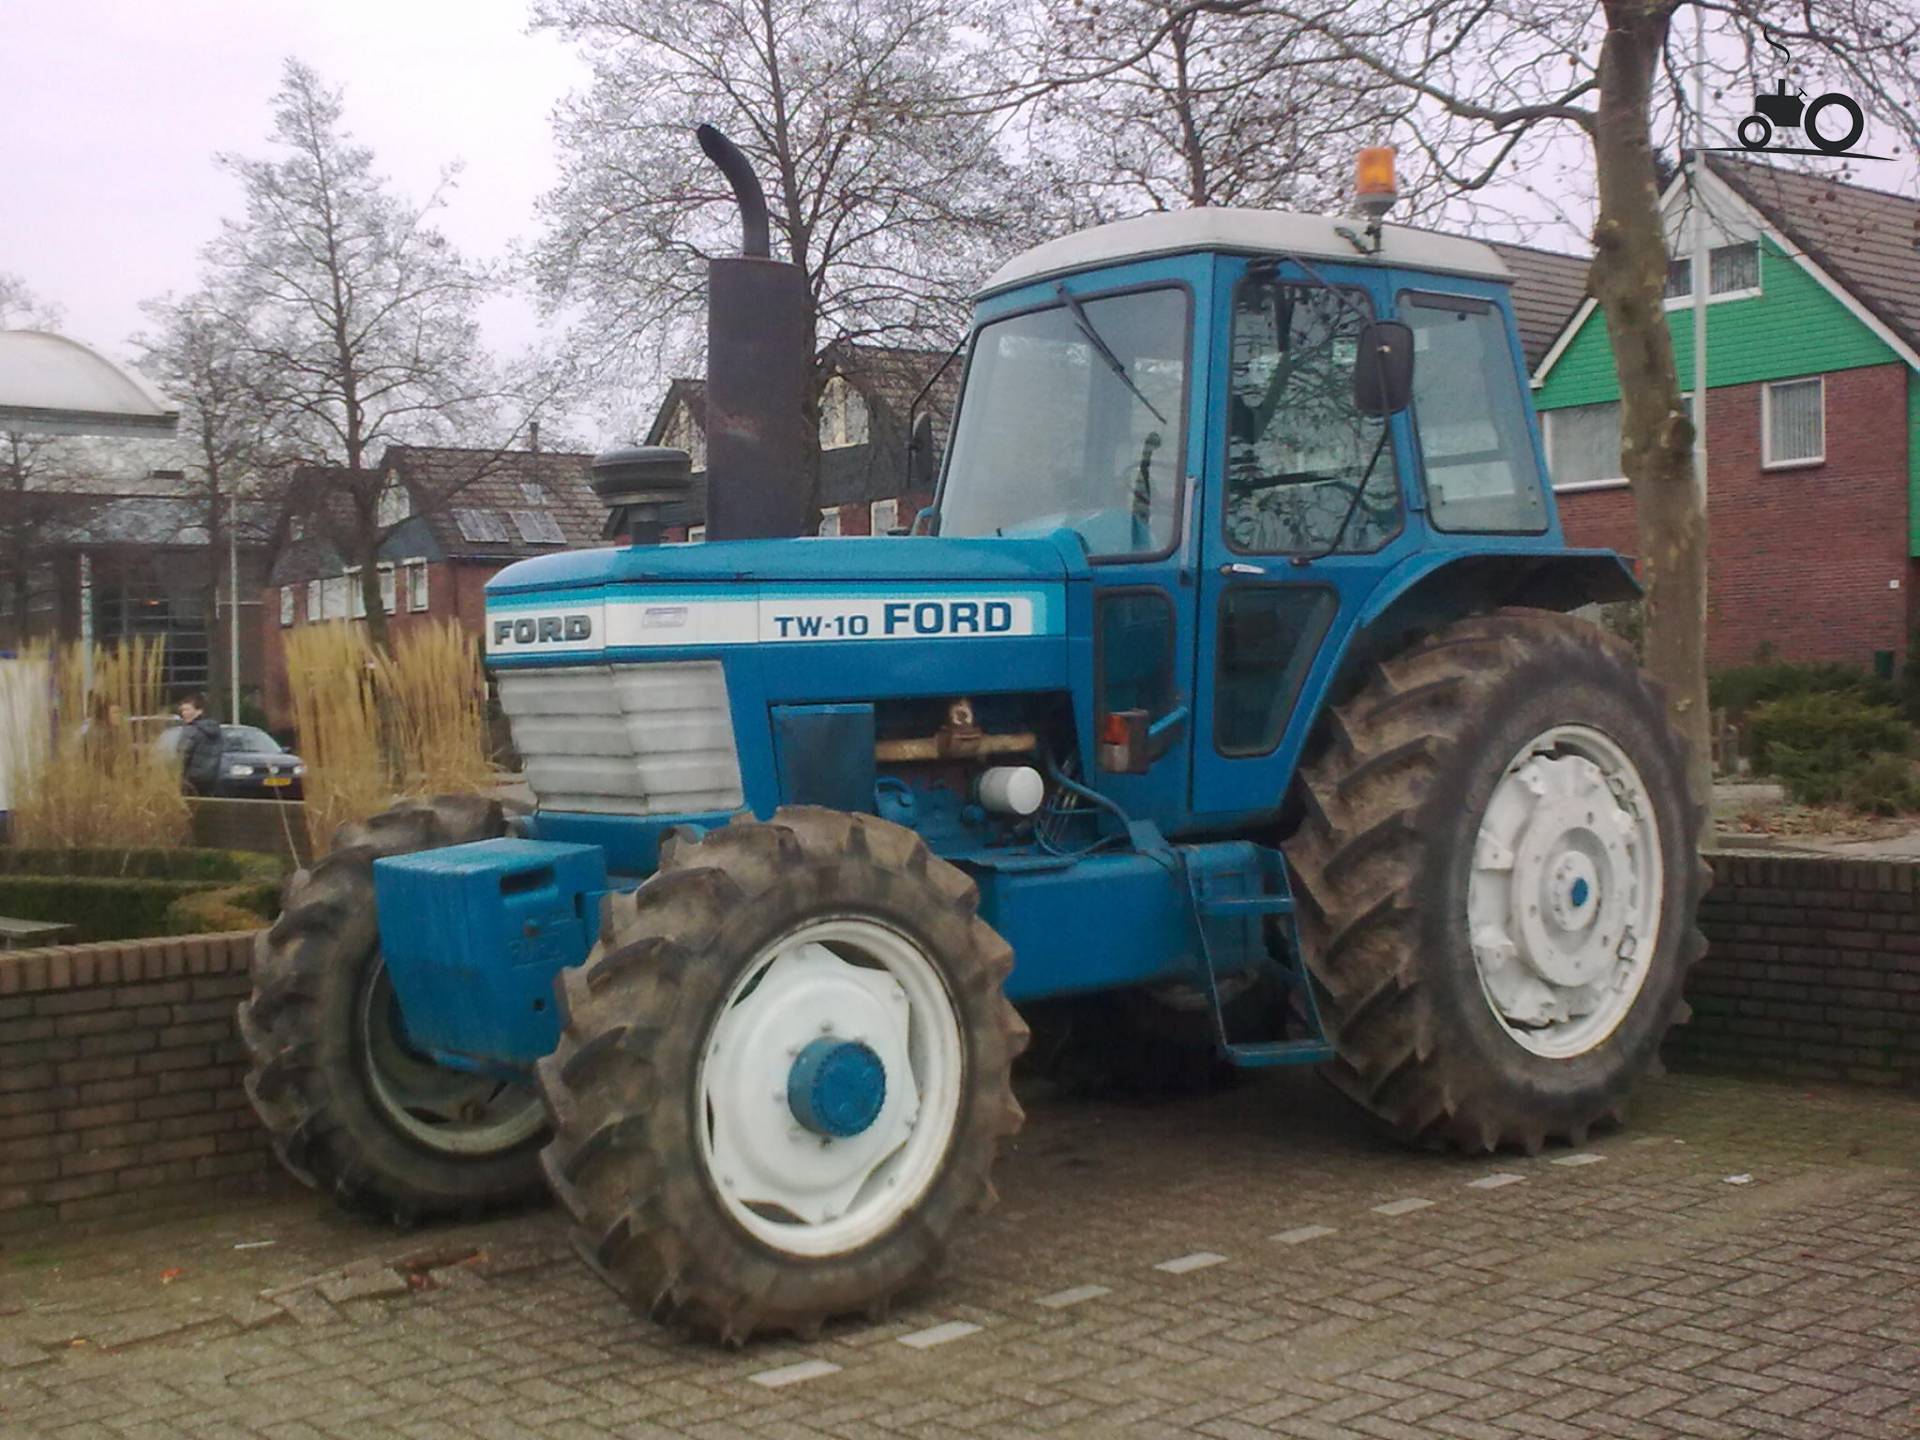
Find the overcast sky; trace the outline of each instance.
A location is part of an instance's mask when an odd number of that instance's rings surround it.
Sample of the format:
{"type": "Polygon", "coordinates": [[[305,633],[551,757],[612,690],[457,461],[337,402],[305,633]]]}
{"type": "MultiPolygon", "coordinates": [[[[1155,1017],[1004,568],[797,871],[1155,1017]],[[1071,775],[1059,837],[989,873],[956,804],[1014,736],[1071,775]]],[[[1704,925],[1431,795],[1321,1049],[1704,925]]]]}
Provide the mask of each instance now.
{"type": "MultiPolygon", "coordinates": [[[[466,166],[440,223],[460,249],[491,257],[534,232],[534,201],[556,174],[547,114],[558,99],[585,80],[584,67],[554,38],[528,35],[526,0],[108,0],[5,0],[0,85],[0,270],[16,271],[37,295],[64,308],[66,332],[118,355],[141,322],[140,301],[194,284],[198,250],[223,217],[240,213],[238,187],[213,164],[216,150],[264,154],[282,59],[296,54],[345,91],[346,124],[406,194],[424,196],[444,163],[462,159],[466,166]]],[[[487,312],[489,340],[508,350],[532,337],[536,324],[526,303],[502,302],[487,312]]]]}

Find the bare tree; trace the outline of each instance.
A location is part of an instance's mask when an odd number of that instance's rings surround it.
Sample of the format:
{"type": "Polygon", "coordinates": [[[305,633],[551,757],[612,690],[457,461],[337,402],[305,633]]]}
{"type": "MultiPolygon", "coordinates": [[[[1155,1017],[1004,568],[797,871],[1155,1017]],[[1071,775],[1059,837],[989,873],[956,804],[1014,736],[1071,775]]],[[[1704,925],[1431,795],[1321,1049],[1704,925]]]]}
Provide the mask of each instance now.
{"type": "MultiPolygon", "coordinates": [[[[193,525],[207,534],[205,572],[198,582],[206,615],[221,614],[220,593],[230,542],[267,551],[268,563],[285,533],[285,467],[281,435],[268,399],[269,385],[250,346],[250,328],[234,322],[238,307],[204,291],[184,298],[155,301],[143,307],[156,329],[137,339],[141,368],[181,402],[180,450],[187,474],[184,495],[191,507],[193,525]]],[[[229,646],[209,644],[208,694],[217,709],[230,691],[229,646]]],[[[226,607],[227,625],[240,625],[240,596],[235,592],[226,607]]]]}
{"type": "Polygon", "coordinates": [[[1317,211],[1338,210],[1346,201],[1352,155],[1357,145],[1383,143],[1408,104],[1403,94],[1362,65],[1324,65],[1315,38],[1270,15],[1218,15],[1178,0],[1124,0],[1093,7],[1070,0],[1043,0],[1018,48],[1031,57],[1008,91],[1028,118],[1029,153],[1046,195],[1056,199],[1063,229],[1146,211],[1213,205],[1317,211]]]}
{"type": "Polygon", "coordinates": [[[748,154],[766,183],[777,252],[806,268],[813,298],[815,356],[839,342],[947,343],[961,322],[968,291],[999,255],[1029,234],[1025,203],[995,145],[995,117],[943,114],[947,97],[988,83],[984,48],[997,26],[983,0],[718,0],[685,6],[656,0],[536,0],[535,21],[579,46],[592,69],[592,84],[560,107],[555,129],[564,154],[562,182],[542,201],[548,229],[537,255],[538,278],[549,301],[578,315],[582,346],[629,386],[697,361],[707,256],[736,251],[738,227],[728,187],[692,144],[695,123],[718,125],[748,154]]]}
{"type": "Polygon", "coordinates": [[[1920,14],[1902,0],[1599,0],[1425,0],[1408,6],[1377,0],[1195,0],[1193,9],[1286,26],[1327,65],[1361,64],[1411,102],[1411,134],[1426,164],[1460,192],[1471,194],[1549,152],[1559,135],[1571,134],[1590,147],[1595,194],[1591,288],[1608,327],[1622,399],[1622,466],[1635,498],[1642,577],[1647,589],[1646,664],[1666,688],[1672,715],[1691,744],[1695,797],[1704,803],[1710,792],[1705,656],[1707,555],[1705,499],[1692,467],[1694,430],[1682,397],[1663,301],[1669,253],[1660,210],[1662,152],[1678,153],[1693,117],[1688,98],[1692,49],[1673,31],[1679,11],[1698,11],[1714,34],[1704,81],[1710,94],[1741,89],[1773,64],[1761,61],[1769,32],[1810,70],[1843,80],[1909,148],[1920,141],[1920,83],[1912,64],[1920,45],[1920,14]]]}
{"type": "MultiPolygon", "coordinates": [[[[342,552],[359,566],[370,637],[383,649],[388,635],[376,561],[379,547],[392,526],[381,519],[382,477],[370,464],[390,444],[459,440],[497,457],[559,392],[559,378],[537,366],[520,375],[503,374],[480,344],[476,307],[501,282],[497,269],[462,258],[432,221],[457,173],[449,168],[424,204],[409,203],[375,170],[373,154],[342,127],[342,98],[303,63],[289,59],[275,103],[273,140],[280,153],[268,159],[223,154],[219,161],[243,186],[245,213],[227,222],[206,252],[211,292],[219,297],[218,319],[241,338],[236,343],[295,455],[310,464],[331,467],[333,495],[310,508],[329,519],[342,552]]],[[[414,510],[446,503],[491,466],[476,463],[474,475],[436,495],[415,497],[414,510]]]]}

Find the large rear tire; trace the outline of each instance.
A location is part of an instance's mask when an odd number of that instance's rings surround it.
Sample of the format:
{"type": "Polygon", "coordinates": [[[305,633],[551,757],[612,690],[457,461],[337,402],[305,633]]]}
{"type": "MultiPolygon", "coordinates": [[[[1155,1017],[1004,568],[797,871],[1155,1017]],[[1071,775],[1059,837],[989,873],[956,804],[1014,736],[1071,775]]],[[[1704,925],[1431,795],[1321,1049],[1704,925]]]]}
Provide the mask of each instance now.
{"type": "Polygon", "coordinates": [[[408,1044],[379,950],[371,867],[376,859],[504,835],[502,807],[479,796],[410,801],[365,822],[342,825],[326,858],[293,876],[280,919],[256,941],[252,994],[238,1009],[240,1031],[251,1055],[246,1090],[286,1169],[347,1207],[408,1224],[446,1216],[468,1216],[541,1197],[538,1150],[545,1138],[544,1114],[530,1086],[508,1084],[439,1066],[408,1044]]]}
{"type": "Polygon", "coordinates": [[[1506,610],[1453,623],[1376,667],[1357,695],[1330,713],[1325,743],[1298,780],[1302,824],[1284,848],[1293,871],[1304,956],[1335,1058],[1324,1073],[1402,1139],[1482,1151],[1514,1145],[1536,1153],[1550,1138],[1582,1143],[1593,1125],[1621,1118],[1632,1081],[1657,1066],[1661,1039],[1685,1015],[1684,972],[1705,949],[1694,915],[1711,874],[1698,856],[1701,811],[1688,797],[1685,753],[1657,686],[1637,668],[1629,648],[1601,630],[1549,612],[1506,610]]]}
{"type": "Polygon", "coordinates": [[[576,1218],[581,1252],[637,1308],[736,1344],[767,1330],[810,1334],[838,1314],[881,1314],[896,1295],[932,1274],[960,1217],[991,1202],[990,1167],[1000,1141],[1021,1124],[1008,1073],[1028,1034],[1001,991],[1013,952],[976,914],[977,889],[963,873],[933,856],[914,833],[868,816],[790,806],[766,823],[738,820],[693,843],[669,844],[658,872],[635,893],[609,897],[599,946],[559,981],[565,1024],[559,1047],[535,1072],[555,1128],[543,1161],[554,1193],[576,1218]],[[817,1112],[805,1078],[813,1061],[844,1067],[855,1083],[827,1085],[817,1112]]]}

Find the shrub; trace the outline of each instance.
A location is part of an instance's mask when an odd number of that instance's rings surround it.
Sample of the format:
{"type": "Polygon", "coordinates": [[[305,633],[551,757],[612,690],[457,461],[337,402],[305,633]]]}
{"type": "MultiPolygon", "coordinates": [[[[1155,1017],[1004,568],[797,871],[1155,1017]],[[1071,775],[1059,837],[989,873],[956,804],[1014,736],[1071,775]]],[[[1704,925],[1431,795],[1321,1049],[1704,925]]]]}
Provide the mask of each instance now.
{"type": "Polygon", "coordinates": [[[1893,684],[1857,667],[1828,662],[1804,664],[1764,661],[1720,671],[1709,677],[1709,704],[1738,719],[1761,705],[1790,698],[1812,695],[1848,696],[1875,706],[1897,706],[1902,699],[1893,684]]]}
{"type": "Polygon", "coordinates": [[[177,899],[168,906],[163,918],[164,934],[197,934],[262,929],[272,918],[277,904],[273,886],[241,885],[192,892],[177,899]]]}
{"type": "Polygon", "coordinates": [[[1863,813],[1890,816],[1920,811],[1920,780],[1911,761],[1903,756],[1883,754],[1866,761],[1846,775],[1841,786],[1839,798],[1850,807],[1863,813]]]}
{"type": "Polygon", "coordinates": [[[1911,747],[1912,729],[1892,705],[1871,703],[1855,695],[1836,693],[1797,694],[1758,705],[1749,716],[1748,733],[1751,753],[1756,769],[1784,775],[1818,769],[1845,771],[1880,753],[1904,754],[1911,747]],[[1787,754],[1776,753],[1783,746],[1787,754]]]}

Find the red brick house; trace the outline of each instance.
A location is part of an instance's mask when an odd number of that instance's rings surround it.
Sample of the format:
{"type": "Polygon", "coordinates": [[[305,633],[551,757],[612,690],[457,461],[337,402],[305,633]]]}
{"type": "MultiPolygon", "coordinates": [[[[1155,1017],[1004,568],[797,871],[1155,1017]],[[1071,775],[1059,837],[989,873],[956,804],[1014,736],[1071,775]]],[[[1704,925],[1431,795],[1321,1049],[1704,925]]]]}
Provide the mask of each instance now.
{"type": "MultiPolygon", "coordinates": [[[[1667,301],[1682,385],[1692,380],[1692,225],[1705,225],[1709,250],[1707,402],[1709,565],[1708,663],[1718,669],[1768,655],[1792,661],[1840,661],[1892,671],[1908,654],[1920,549],[1920,201],[1718,154],[1710,157],[1697,203],[1678,179],[1663,197],[1674,254],[1667,301]]],[[[1581,306],[1535,371],[1535,384],[1560,511],[1571,542],[1638,551],[1631,496],[1620,474],[1618,389],[1603,320],[1590,300],[1581,306]]]]}
{"type": "MultiPolygon", "coordinates": [[[[936,469],[956,400],[962,361],[948,352],[868,345],[831,346],[821,362],[825,375],[820,404],[821,477],[820,486],[821,534],[863,536],[910,527],[917,512],[932,501],[931,491],[914,489],[908,479],[907,450],[915,401],[934,421],[936,469]]],[[[646,443],[686,449],[692,458],[697,503],[704,505],[705,437],[705,382],[685,378],[672,381],[647,435],[646,443]]],[[[704,539],[704,526],[668,532],[673,539],[704,539]]]]}
{"type": "MultiPolygon", "coordinates": [[[[485,583],[503,566],[530,556],[609,543],[602,537],[607,511],[589,485],[590,454],[512,451],[395,445],[381,457],[380,525],[388,532],[379,547],[382,593],[391,629],[396,636],[424,620],[455,618],[478,639],[482,633],[485,583]]],[[[364,619],[358,568],[345,562],[333,523],[344,499],[337,486],[329,493],[329,470],[314,467],[295,476],[295,493],[309,498],[294,510],[293,536],[274,568],[260,608],[265,707],[276,727],[291,721],[283,639],[287,629],[324,620],[364,619]]]]}

